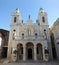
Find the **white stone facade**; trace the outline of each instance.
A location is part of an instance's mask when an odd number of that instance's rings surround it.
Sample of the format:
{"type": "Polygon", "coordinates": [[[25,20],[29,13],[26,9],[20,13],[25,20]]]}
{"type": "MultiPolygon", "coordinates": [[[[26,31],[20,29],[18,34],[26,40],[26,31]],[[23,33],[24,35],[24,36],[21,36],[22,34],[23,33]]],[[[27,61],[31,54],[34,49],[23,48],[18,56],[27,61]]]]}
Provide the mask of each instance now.
{"type": "Polygon", "coordinates": [[[12,61],[16,59],[15,58],[19,60],[24,60],[22,61],[31,60],[37,60],[35,61],[40,60],[42,60],[47,61],[49,56],[50,59],[52,59],[51,43],[50,39],[50,35],[49,31],[48,22],[47,13],[45,12],[44,11],[41,7],[38,14],[38,17],[36,21],[36,23],[32,23],[34,22],[30,19],[30,15],[26,23],[23,23],[23,21],[21,17],[21,15],[19,11],[19,9],[16,9],[14,13],[12,15],[10,27],[9,39],[8,48],[8,58],[12,60],[12,61]],[[17,51],[16,52],[16,53],[13,52],[17,51]],[[48,52],[49,50],[49,54],[48,52]]]}
{"type": "Polygon", "coordinates": [[[57,57],[58,61],[59,59],[59,17],[55,22],[51,28],[51,30],[54,36],[54,44],[56,49],[56,53],[55,53],[57,57]]]}

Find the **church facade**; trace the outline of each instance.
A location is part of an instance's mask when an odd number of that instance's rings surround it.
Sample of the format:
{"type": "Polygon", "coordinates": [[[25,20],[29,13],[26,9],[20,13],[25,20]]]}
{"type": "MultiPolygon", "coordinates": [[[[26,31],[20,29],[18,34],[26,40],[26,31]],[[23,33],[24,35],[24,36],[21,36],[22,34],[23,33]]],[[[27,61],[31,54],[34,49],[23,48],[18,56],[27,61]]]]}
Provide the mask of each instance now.
{"type": "Polygon", "coordinates": [[[12,60],[13,62],[15,59],[20,61],[21,60],[25,61],[28,60],[36,60],[34,61],[40,60],[49,61],[47,60],[52,59],[53,55],[52,57],[52,50],[50,37],[50,33],[48,23],[47,13],[41,8],[40,8],[36,22],[37,23],[33,23],[33,22],[30,17],[30,14],[27,21],[25,22],[27,23],[23,23],[23,22],[20,11],[18,10],[20,9],[16,9],[13,13],[11,18],[10,29],[9,37],[8,48],[8,54],[7,55],[8,59],[12,60]]]}

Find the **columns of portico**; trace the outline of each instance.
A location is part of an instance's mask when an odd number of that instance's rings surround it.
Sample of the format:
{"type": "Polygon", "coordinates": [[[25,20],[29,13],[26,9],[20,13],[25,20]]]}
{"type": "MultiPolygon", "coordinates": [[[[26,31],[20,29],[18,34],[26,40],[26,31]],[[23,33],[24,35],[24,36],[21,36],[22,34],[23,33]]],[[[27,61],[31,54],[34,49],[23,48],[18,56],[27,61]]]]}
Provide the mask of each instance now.
{"type": "Polygon", "coordinates": [[[24,43],[23,48],[23,61],[27,60],[26,59],[26,47],[24,43]]]}
{"type": "Polygon", "coordinates": [[[45,62],[45,53],[44,52],[45,48],[46,47],[42,46],[43,52],[43,59],[45,62]]]}
{"type": "Polygon", "coordinates": [[[38,60],[37,59],[36,47],[37,47],[35,43],[34,46],[34,60],[38,60]]]}

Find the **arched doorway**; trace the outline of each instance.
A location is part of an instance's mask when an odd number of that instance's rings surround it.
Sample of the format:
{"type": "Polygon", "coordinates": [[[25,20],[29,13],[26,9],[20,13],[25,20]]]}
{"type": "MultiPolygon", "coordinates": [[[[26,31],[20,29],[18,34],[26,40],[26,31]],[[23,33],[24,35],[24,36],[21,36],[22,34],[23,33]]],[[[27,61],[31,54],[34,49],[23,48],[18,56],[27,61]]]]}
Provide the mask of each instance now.
{"type": "Polygon", "coordinates": [[[28,60],[33,59],[34,55],[33,57],[34,53],[34,47],[33,43],[29,42],[26,44],[26,56],[28,57],[26,57],[28,60]]]}
{"type": "Polygon", "coordinates": [[[32,59],[32,49],[30,47],[28,50],[28,59],[32,59]]]}
{"type": "Polygon", "coordinates": [[[17,56],[18,60],[22,60],[23,58],[23,46],[20,42],[17,46],[17,56]]]}
{"type": "Polygon", "coordinates": [[[37,59],[39,60],[43,59],[42,47],[42,46],[39,42],[37,45],[37,59]]]}

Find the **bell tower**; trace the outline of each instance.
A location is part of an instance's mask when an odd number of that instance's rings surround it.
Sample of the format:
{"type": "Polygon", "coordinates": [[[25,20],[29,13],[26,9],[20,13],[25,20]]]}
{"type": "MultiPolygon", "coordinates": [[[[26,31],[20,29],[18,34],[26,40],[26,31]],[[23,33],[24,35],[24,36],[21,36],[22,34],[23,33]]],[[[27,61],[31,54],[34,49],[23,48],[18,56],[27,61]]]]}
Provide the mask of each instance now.
{"type": "Polygon", "coordinates": [[[37,19],[39,24],[42,25],[48,25],[47,13],[42,9],[44,8],[40,8],[38,15],[38,19],[37,19]]]}
{"type": "Polygon", "coordinates": [[[40,8],[38,15],[37,22],[38,25],[40,26],[42,34],[49,35],[46,33],[49,33],[49,29],[48,22],[47,13],[42,9],[44,8],[40,8]]]}
{"type": "Polygon", "coordinates": [[[11,28],[10,32],[11,36],[10,34],[11,37],[10,38],[14,37],[15,36],[19,36],[19,28],[21,24],[22,26],[22,21],[21,14],[18,8],[13,12],[11,19],[10,30],[11,28]]]}
{"type": "Polygon", "coordinates": [[[49,58],[52,59],[52,50],[51,43],[49,30],[48,20],[47,13],[42,9],[44,8],[40,8],[38,15],[37,24],[39,24],[39,25],[41,29],[40,29],[43,35],[44,34],[46,36],[47,44],[48,44],[49,54],[49,58]]]}
{"type": "Polygon", "coordinates": [[[22,26],[22,20],[21,15],[19,9],[16,9],[12,14],[11,18],[10,29],[9,37],[8,48],[8,58],[11,58],[11,53],[12,51],[11,50],[13,46],[13,43],[15,40],[19,35],[19,28],[21,24],[22,26]]]}
{"type": "Polygon", "coordinates": [[[20,12],[18,8],[13,12],[11,20],[11,25],[20,24],[22,24],[22,20],[20,12]]]}

